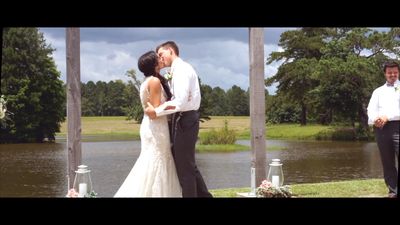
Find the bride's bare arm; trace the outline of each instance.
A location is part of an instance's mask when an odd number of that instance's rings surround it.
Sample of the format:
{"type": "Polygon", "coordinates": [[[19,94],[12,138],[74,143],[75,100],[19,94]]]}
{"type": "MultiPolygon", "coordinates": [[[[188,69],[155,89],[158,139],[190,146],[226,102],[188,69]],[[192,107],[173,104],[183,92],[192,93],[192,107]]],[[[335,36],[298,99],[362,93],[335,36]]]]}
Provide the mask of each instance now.
{"type": "MultiPolygon", "coordinates": [[[[161,101],[161,85],[160,80],[154,77],[150,79],[148,83],[149,97],[149,102],[154,108],[159,106],[161,101]]],[[[156,118],[156,114],[154,110],[149,110],[146,108],[145,112],[151,119],[155,119],[156,118]]]]}

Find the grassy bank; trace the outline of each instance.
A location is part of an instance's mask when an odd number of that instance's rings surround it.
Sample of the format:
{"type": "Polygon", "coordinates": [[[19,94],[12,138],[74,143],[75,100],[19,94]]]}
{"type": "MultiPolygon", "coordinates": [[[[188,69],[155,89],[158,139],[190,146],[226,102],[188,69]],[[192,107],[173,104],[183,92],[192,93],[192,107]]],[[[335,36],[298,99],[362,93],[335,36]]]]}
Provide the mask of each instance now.
{"type": "MultiPolygon", "coordinates": [[[[243,151],[247,151],[251,150],[251,147],[249,146],[241,145],[237,144],[229,145],[216,145],[218,144],[212,145],[205,145],[197,144],[196,147],[196,152],[228,152],[243,151]]],[[[268,145],[266,148],[266,151],[277,151],[286,149],[285,147],[277,146],[272,146],[268,145]]]]}
{"type": "MultiPolygon", "coordinates": [[[[354,180],[350,181],[330,182],[325,183],[303,184],[296,184],[290,185],[294,196],[300,198],[340,198],[369,197],[387,197],[387,189],[383,180],[384,179],[369,179],[367,180],[354,180]]],[[[230,188],[228,189],[218,189],[210,190],[214,197],[238,197],[236,193],[245,192],[249,192],[251,188],[230,188]]]]}
{"type": "MultiPolygon", "coordinates": [[[[334,132],[334,126],[312,125],[302,126],[298,124],[281,124],[277,125],[270,125],[266,126],[266,139],[280,139],[297,140],[318,139],[318,137],[322,132],[328,138],[330,134],[334,132]]],[[[239,133],[239,139],[250,139],[250,130],[245,130],[239,133]]]]}
{"type": "MultiPolygon", "coordinates": [[[[82,135],[85,136],[104,137],[108,139],[112,137],[118,140],[125,139],[130,140],[134,139],[138,140],[139,136],[140,124],[132,120],[128,122],[125,118],[127,117],[82,117],[82,135]]],[[[345,133],[338,135],[338,131],[346,131],[343,127],[333,126],[313,125],[301,126],[298,124],[281,124],[277,125],[270,125],[266,126],[266,139],[290,139],[294,140],[315,139],[329,139],[348,135],[345,133]]],[[[244,116],[212,116],[210,120],[200,123],[200,137],[206,132],[208,132],[212,129],[218,129],[224,127],[224,120],[227,119],[229,128],[235,130],[239,139],[250,139],[250,117],[244,116]]],[[[61,132],[56,134],[59,137],[66,137],[67,125],[65,121],[61,126],[61,132]]]]}
{"type": "Polygon", "coordinates": [[[205,145],[197,144],[196,147],[196,152],[226,152],[243,151],[250,150],[250,147],[248,146],[236,144],[230,145],[220,145],[216,144],[210,145],[205,145]]]}

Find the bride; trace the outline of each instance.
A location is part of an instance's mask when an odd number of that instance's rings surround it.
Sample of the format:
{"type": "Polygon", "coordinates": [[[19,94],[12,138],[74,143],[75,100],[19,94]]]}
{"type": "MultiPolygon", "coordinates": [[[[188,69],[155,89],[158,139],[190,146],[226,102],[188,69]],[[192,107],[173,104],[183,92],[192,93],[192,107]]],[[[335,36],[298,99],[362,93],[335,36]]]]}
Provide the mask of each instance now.
{"type": "MultiPolygon", "coordinates": [[[[170,146],[170,139],[167,118],[166,116],[157,117],[156,119],[150,119],[145,113],[140,128],[141,148],[141,152],[135,164],[125,180],[117,192],[114,197],[182,197],[181,189],[176,170],[175,165],[170,146]]],[[[164,77],[159,74],[162,64],[155,51],[149,51],[141,56],[138,61],[138,68],[144,74],[145,79],[140,88],[140,97],[143,110],[147,105],[147,101],[156,107],[171,98],[171,93],[164,77]]]]}

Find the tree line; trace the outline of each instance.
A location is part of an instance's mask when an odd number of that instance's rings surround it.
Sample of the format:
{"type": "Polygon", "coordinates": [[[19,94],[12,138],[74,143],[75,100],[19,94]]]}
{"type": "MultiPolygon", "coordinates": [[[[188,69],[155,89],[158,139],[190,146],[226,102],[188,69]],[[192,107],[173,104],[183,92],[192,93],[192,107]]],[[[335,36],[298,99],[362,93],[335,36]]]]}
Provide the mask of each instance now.
{"type": "MultiPolygon", "coordinates": [[[[140,85],[140,80],[136,78],[136,73],[133,69],[126,72],[126,75],[133,78],[127,82],[120,80],[106,82],[102,81],[81,83],[81,102],[82,116],[126,116],[130,119],[134,119],[140,122],[143,113],[139,95],[140,85]]],[[[234,85],[226,91],[219,87],[212,87],[206,84],[201,84],[201,93],[202,97],[201,106],[201,112],[203,117],[212,116],[249,116],[249,92],[242,89],[238,86],[234,85]]]]}
{"type": "MultiPolygon", "coordinates": [[[[351,124],[354,128],[358,123],[358,129],[362,132],[368,129],[366,108],[373,90],[385,82],[381,64],[390,58],[398,60],[400,55],[400,28],[391,28],[387,31],[372,30],[367,28],[304,28],[282,32],[279,43],[282,51],[272,52],[268,57],[266,64],[281,63],[276,74],[265,80],[266,87],[277,84],[277,93],[270,96],[266,89],[266,123],[283,123],[290,122],[305,125],[310,122],[323,124],[342,123],[351,124]]],[[[66,116],[66,87],[60,79],[60,74],[51,55],[54,50],[45,40],[42,33],[36,28],[3,28],[1,72],[1,95],[5,96],[7,109],[6,118],[1,119],[0,143],[9,142],[41,142],[46,138],[53,140],[66,116]]],[[[82,116],[122,116],[140,121],[143,114],[139,96],[141,80],[137,78],[135,70],[128,70],[125,75],[131,78],[126,84],[120,80],[106,82],[102,81],[82,83],[82,116]]],[[[209,115],[230,116],[249,116],[249,92],[235,85],[226,91],[219,87],[212,87],[206,84],[201,84],[202,101],[200,111],[203,119],[207,119],[209,115]]]]}

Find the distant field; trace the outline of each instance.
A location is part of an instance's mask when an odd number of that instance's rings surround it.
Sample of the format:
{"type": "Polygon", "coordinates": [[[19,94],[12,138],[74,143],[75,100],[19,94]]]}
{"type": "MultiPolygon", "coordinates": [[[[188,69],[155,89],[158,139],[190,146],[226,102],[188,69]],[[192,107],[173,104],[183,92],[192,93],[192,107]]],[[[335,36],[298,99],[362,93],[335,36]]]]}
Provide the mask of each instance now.
{"type": "Polygon", "coordinates": [[[216,129],[224,127],[224,121],[227,120],[229,128],[233,129],[239,132],[248,131],[250,128],[250,117],[246,116],[211,116],[211,120],[205,121],[204,123],[200,123],[200,132],[203,132],[208,131],[214,128],[216,129]]]}
{"type": "MultiPolygon", "coordinates": [[[[121,136],[119,139],[127,137],[130,139],[138,139],[139,137],[140,124],[133,120],[127,121],[125,117],[82,117],[82,135],[85,136],[91,135],[100,136],[112,136],[117,138],[121,136]]],[[[334,127],[332,126],[313,125],[301,126],[297,124],[282,124],[276,125],[266,126],[266,137],[272,139],[314,139],[318,133],[323,132],[328,133],[332,131],[334,127]]],[[[244,116],[212,116],[210,120],[200,123],[200,133],[206,132],[212,129],[218,129],[224,127],[224,121],[227,120],[229,128],[237,131],[238,137],[240,139],[250,139],[250,117],[244,116]]],[[[63,122],[61,128],[61,132],[56,134],[58,136],[66,136],[67,127],[67,123],[63,122]]]]}
{"type": "MultiPolygon", "coordinates": [[[[140,124],[133,120],[127,121],[125,117],[82,117],[81,121],[82,125],[82,134],[86,135],[103,134],[132,134],[139,133],[140,124]]],[[[220,128],[224,126],[224,120],[227,119],[230,128],[240,131],[248,130],[250,126],[250,117],[238,117],[232,116],[228,117],[216,116],[215,117],[211,117],[212,119],[200,124],[200,132],[210,131],[213,128],[220,128]]],[[[65,121],[62,125],[59,135],[65,135],[67,130],[67,122],[65,121]]]]}
{"type": "MultiPolygon", "coordinates": [[[[82,131],[82,135],[90,135],[109,136],[107,135],[116,136],[121,136],[137,138],[139,137],[140,124],[139,124],[132,120],[128,121],[125,117],[81,117],[82,131]]],[[[67,128],[67,120],[61,126],[60,133],[57,133],[57,136],[66,136],[67,128]]]]}

